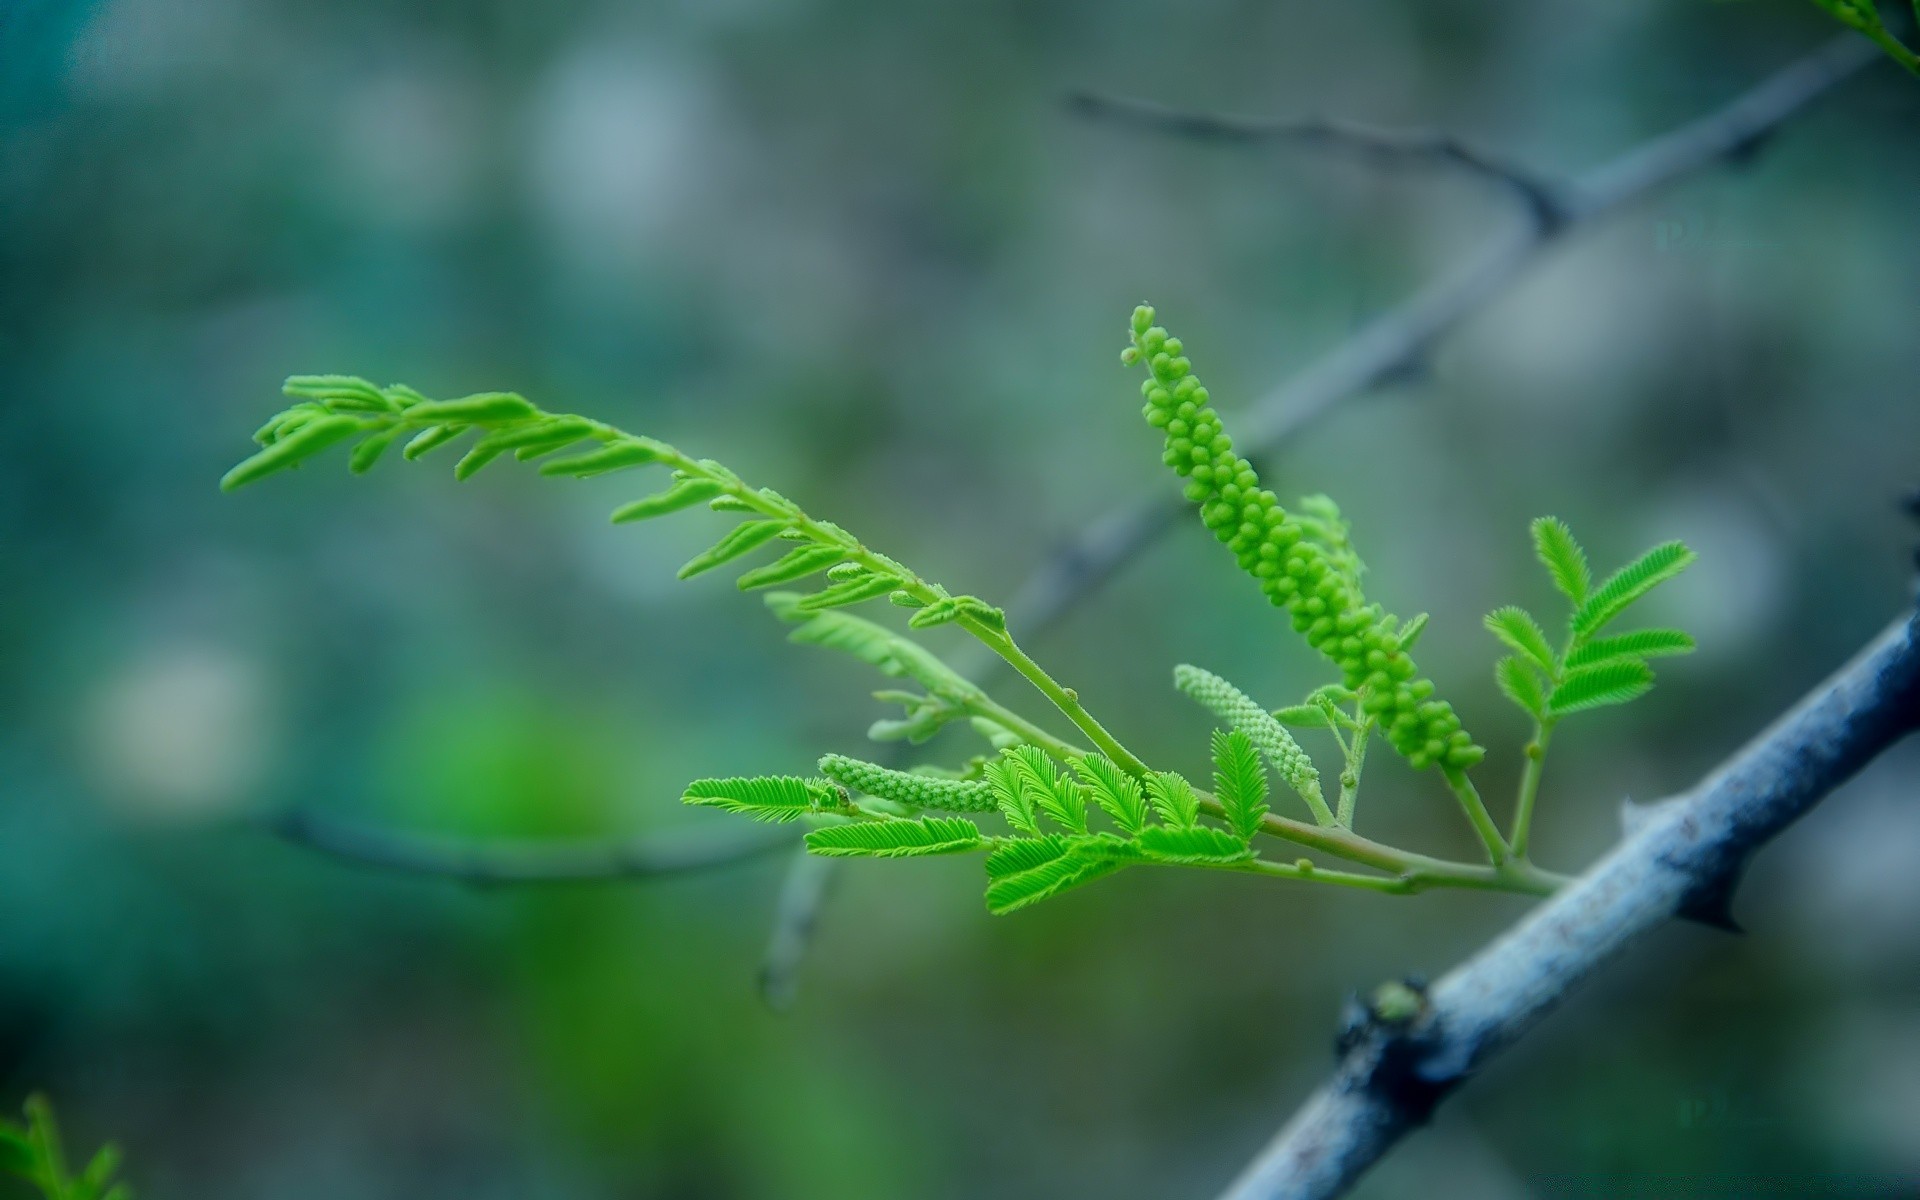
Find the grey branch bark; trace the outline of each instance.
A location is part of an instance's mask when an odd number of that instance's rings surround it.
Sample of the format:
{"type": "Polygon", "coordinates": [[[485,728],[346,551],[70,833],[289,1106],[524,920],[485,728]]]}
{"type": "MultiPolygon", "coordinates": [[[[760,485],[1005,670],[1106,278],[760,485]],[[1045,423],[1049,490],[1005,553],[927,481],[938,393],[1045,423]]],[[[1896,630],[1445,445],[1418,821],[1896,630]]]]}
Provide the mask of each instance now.
{"type": "Polygon", "coordinates": [[[1580,877],[1435,985],[1413,1018],[1390,1022],[1373,1014],[1353,1036],[1337,1070],[1225,1194],[1223,1200],[1319,1200],[1340,1195],[1488,1059],[1518,1039],[1587,977],[1656,925],[1686,911],[1722,912],[1748,857],[1899,738],[1920,728],[1920,617],[1904,618],[1693,790],[1637,815],[1624,841],[1580,877]]]}
{"type": "Polygon", "coordinates": [[[733,826],[715,835],[546,843],[520,842],[497,844],[412,835],[342,821],[304,810],[292,810],[259,818],[261,827],[293,844],[365,867],[403,874],[441,878],[478,886],[571,883],[634,879],[713,869],[796,846],[798,839],[792,829],[754,825],[733,826]]]}
{"type": "Polygon", "coordinates": [[[1565,217],[1565,205],[1558,186],[1531,170],[1442,131],[1385,129],[1356,122],[1322,117],[1283,119],[1186,111],[1143,100],[1083,92],[1069,96],[1068,105],[1081,115],[1193,139],[1244,144],[1284,143],[1345,149],[1386,162],[1422,162],[1446,166],[1504,187],[1520,200],[1534,220],[1545,226],[1557,225],[1565,217]]]}
{"type": "MultiPolygon", "coordinates": [[[[1398,306],[1382,314],[1243,413],[1235,437],[1259,466],[1276,448],[1345,401],[1418,368],[1441,339],[1504,292],[1557,245],[1699,170],[1743,157],[1814,100],[1882,56],[1868,41],[1845,33],[1710,114],[1641,145],[1553,190],[1561,216],[1553,222],[1530,221],[1492,236],[1477,252],[1398,306]]],[[[1185,505],[1171,492],[1115,511],[1060,548],[1021,588],[1009,608],[1010,619],[1028,634],[1052,624],[1174,524],[1185,505]]],[[[1189,122],[1230,120],[1186,115],[1189,122]]]]}

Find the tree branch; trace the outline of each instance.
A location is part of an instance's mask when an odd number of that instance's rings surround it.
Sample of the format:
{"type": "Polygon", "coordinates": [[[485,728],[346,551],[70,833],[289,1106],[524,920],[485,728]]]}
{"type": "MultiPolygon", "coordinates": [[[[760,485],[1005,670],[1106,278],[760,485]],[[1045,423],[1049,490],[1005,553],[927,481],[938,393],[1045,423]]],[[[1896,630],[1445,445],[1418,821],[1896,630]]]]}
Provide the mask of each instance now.
{"type": "Polygon", "coordinates": [[[1416,1012],[1385,1015],[1378,1004],[1349,1036],[1340,1067],[1224,1195],[1224,1200],[1315,1200],[1339,1195],[1487,1060],[1520,1037],[1574,988],[1643,933],[1677,914],[1725,917],[1728,898],[1750,856],[1894,742],[1920,727],[1920,616],[1895,623],[1850,663],[1690,792],[1636,815],[1625,839],[1592,868],[1418,998],[1416,1012]]]}
{"type": "Polygon", "coordinates": [[[1285,143],[1345,149],[1388,162],[1423,162],[1447,166],[1494,183],[1516,195],[1534,221],[1546,227],[1557,226],[1565,217],[1565,204],[1559,186],[1528,168],[1470,144],[1447,132],[1387,129],[1351,121],[1319,117],[1280,119],[1182,110],[1144,100],[1110,96],[1088,91],[1071,94],[1067,102],[1070,110],[1082,116],[1191,139],[1242,144],[1285,143]]]}
{"type": "Polygon", "coordinates": [[[305,810],[296,809],[259,818],[259,826],[290,843],[361,866],[404,874],[432,876],[478,886],[571,883],[633,879],[715,869],[797,845],[798,838],[792,829],[754,825],[730,827],[718,835],[547,843],[520,842],[496,844],[411,835],[342,821],[305,810]]]}
{"type": "MultiPolygon", "coordinates": [[[[1565,218],[1551,225],[1532,222],[1497,233],[1459,266],[1360,329],[1242,414],[1239,439],[1258,465],[1280,445],[1347,400],[1417,368],[1443,337],[1501,295],[1552,248],[1666,187],[1709,166],[1741,158],[1820,96],[1880,57],[1870,43],[1846,33],[1780,71],[1720,109],[1639,146],[1580,176],[1560,193],[1565,218]]],[[[1017,593],[1008,616],[1029,634],[1053,623],[1175,523],[1187,507],[1176,495],[1160,494],[1109,514],[1054,553],[1017,593]]]]}

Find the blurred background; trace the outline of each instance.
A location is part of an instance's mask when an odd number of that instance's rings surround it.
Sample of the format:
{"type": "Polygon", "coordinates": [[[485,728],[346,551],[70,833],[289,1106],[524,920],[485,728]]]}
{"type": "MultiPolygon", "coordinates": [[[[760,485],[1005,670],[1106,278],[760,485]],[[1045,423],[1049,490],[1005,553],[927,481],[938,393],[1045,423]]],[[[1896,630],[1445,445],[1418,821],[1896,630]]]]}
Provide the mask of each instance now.
{"type": "MultiPolygon", "coordinates": [[[[952,587],[1004,600],[1065,538],[1111,508],[1172,487],[1117,357],[1131,305],[1149,297],[1187,344],[1229,417],[1515,220],[1510,199],[1474,180],[1298,149],[1187,145],[1071,116],[1062,97],[1081,86],[1201,108],[1448,128],[1553,173],[1575,173],[1718,104],[1833,33],[1814,5],[1773,0],[1364,0],[1350,4],[503,0],[5,0],[0,35],[0,1104],[48,1089],[78,1143],[118,1138],[150,1199],[1205,1196],[1228,1179],[1326,1070],[1341,998],[1408,970],[1437,974],[1525,910],[1506,896],[1373,897],[1177,871],[1134,872],[1007,919],[985,915],[977,860],[853,865],[836,876],[790,1012],[770,1012],[754,986],[786,857],[651,883],[489,892],[366,872],[271,839],[247,818],[297,805],[409,831],[485,839],[718,832],[730,819],[674,803],[692,777],[801,770],[823,750],[861,753],[877,681],[858,663],[799,647],[722,573],[679,584],[672,570],[725,527],[717,516],[609,527],[635,477],[560,484],[508,465],[456,487],[444,458],[350,479],[339,457],[226,498],[214,487],[294,372],[354,372],[440,396],[509,388],[719,457],[952,587]]],[[[1524,526],[1544,511],[1567,518],[1605,569],[1656,539],[1685,537],[1702,561],[1651,605],[1701,641],[1644,702],[1580,721],[1555,742],[1536,840],[1547,865],[1577,867],[1615,837],[1617,804],[1685,787],[1873,634],[1907,600],[1911,535],[1893,501],[1918,481],[1920,84],[1881,64],[1836,91],[1739,168],[1711,170],[1567,244],[1458,332],[1420,375],[1349,405],[1285,449],[1273,486],[1341,500],[1390,610],[1433,612],[1422,659],[1492,755],[1476,777],[1504,817],[1525,729],[1494,688],[1481,612],[1513,600],[1554,612],[1524,526]]],[[[1920,1189],[1920,754],[1888,756],[1759,860],[1739,905],[1747,937],[1674,927],[1596,982],[1367,1181],[1366,1197],[1909,1195],[1920,1189]]],[[[1203,772],[1207,721],[1169,687],[1177,661],[1217,668],[1279,705],[1328,677],[1191,521],[1028,647],[1156,762],[1203,772]]],[[[1464,822],[1434,783],[1377,754],[1360,823],[1371,835],[1471,855],[1464,822]]],[[[957,729],[926,748],[931,761],[973,752],[957,729]]]]}

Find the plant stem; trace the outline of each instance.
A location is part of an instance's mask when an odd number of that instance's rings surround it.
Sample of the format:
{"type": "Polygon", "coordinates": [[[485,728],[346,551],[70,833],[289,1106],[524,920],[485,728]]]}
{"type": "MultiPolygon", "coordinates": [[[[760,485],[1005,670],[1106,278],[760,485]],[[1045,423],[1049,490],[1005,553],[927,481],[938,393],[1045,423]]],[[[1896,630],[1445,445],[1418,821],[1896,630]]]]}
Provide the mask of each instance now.
{"type": "Polygon", "coordinates": [[[1507,861],[1513,853],[1502,837],[1471,780],[1460,769],[1444,768],[1443,773],[1471,823],[1486,847],[1491,861],[1497,866],[1507,861]]]}
{"type": "Polygon", "coordinates": [[[1513,827],[1512,852],[1515,857],[1524,860],[1528,855],[1530,828],[1545,757],[1554,723],[1550,721],[1536,721],[1534,737],[1526,749],[1513,827]]]}
{"type": "Polygon", "coordinates": [[[1145,763],[1129,751],[1081,705],[1076,692],[1061,685],[1023,651],[1006,632],[964,615],[959,623],[1030,682],[1091,740],[1096,748],[1130,774],[1143,777],[1149,770],[1145,763]]]}
{"type": "Polygon", "coordinates": [[[1343,740],[1343,749],[1346,753],[1346,764],[1341,775],[1337,817],[1338,824],[1349,829],[1353,827],[1360,779],[1364,766],[1372,722],[1371,717],[1366,717],[1354,733],[1350,745],[1343,740]]]}

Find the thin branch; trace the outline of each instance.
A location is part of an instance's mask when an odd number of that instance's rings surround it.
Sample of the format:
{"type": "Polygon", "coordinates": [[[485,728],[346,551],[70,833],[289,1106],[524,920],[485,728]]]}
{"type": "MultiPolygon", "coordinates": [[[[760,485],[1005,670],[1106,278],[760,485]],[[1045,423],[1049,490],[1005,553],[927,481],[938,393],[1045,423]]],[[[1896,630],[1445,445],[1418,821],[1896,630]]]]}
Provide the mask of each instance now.
{"type": "Polygon", "coordinates": [[[1559,185],[1519,164],[1441,131],[1391,129],[1319,116],[1291,119],[1208,113],[1178,109],[1149,101],[1080,91],[1067,97],[1069,109],[1080,115],[1190,139],[1245,144],[1284,143],[1349,150],[1388,162],[1427,163],[1450,167],[1501,186],[1521,201],[1534,221],[1545,227],[1556,227],[1565,217],[1565,202],[1559,185]]]}
{"type": "Polygon", "coordinates": [[[794,856],[783,884],[759,974],[760,991],[764,1002],[776,1012],[789,1011],[797,998],[799,973],[812,944],[820,912],[839,874],[839,863],[832,859],[809,854],[803,846],[794,856]]]}
{"type": "MultiPolygon", "coordinates": [[[[1713,165],[1742,158],[1821,95],[1880,58],[1871,44],[1846,33],[1782,70],[1717,111],[1641,145],[1580,176],[1564,191],[1565,219],[1550,227],[1533,222],[1497,233],[1458,267],[1375,319],[1244,412],[1236,438],[1257,462],[1345,401],[1417,369],[1443,337],[1502,295],[1553,247],[1679,181],[1713,165]]],[[[1017,593],[1008,616],[1030,634],[1053,623],[1176,523],[1186,508],[1177,495],[1160,494],[1109,514],[1055,553],[1017,593]]]]}
{"type": "Polygon", "coordinates": [[[1413,1015],[1382,1016],[1379,1005],[1349,1037],[1340,1067],[1227,1192],[1224,1200],[1318,1200],[1339,1195],[1407,1133],[1425,1122],[1437,1103],[1560,1002],[1573,988],[1652,928],[1679,914],[1728,923],[1727,901],[1749,857],[1894,742],[1920,727],[1920,617],[1905,617],[1692,791],[1650,810],[1638,810],[1625,839],[1596,865],[1426,992],[1413,1015]]]}
{"type": "Polygon", "coordinates": [[[792,829],[743,824],[712,835],[555,843],[533,842],[489,843],[405,834],[340,820],[307,810],[296,809],[261,817],[257,824],[283,840],[360,866],[404,874],[437,877],[478,886],[572,883],[634,879],[708,870],[752,859],[798,844],[792,829]]]}

